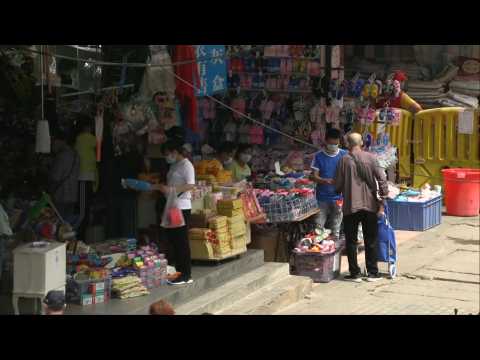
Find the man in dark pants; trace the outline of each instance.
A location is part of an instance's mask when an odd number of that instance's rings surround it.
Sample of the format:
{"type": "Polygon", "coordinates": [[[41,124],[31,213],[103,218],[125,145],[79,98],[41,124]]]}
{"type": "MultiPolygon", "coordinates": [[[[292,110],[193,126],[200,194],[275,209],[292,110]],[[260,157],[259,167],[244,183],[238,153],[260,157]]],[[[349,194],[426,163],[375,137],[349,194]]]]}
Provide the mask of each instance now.
{"type": "Polygon", "coordinates": [[[361,282],[361,271],[358,265],[357,258],[358,226],[361,222],[364,238],[367,273],[366,281],[376,281],[382,278],[378,275],[377,256],[377,216],[383,212],[383,201],[388,193],[388,187],[384,170],[378,164],[374,155],[362,150],[363,141],[361,135],[357,133],[350,133],[347,138],[347,145],[350,152],[342,158],[337,167],[335,179],[336,192],[343,194],[344,229],[346,241],[350,275],[344,278],[349,281],[361,282]]]}

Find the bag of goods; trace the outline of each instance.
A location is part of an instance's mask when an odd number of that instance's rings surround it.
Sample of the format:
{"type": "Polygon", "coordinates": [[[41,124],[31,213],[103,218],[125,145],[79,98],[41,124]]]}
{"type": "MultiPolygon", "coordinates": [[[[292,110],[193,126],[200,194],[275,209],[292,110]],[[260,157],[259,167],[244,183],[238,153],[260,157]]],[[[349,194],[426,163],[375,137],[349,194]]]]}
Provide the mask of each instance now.
{"type": "Polygon", "coordinates": [[[177,228],[185,226],[185,221],[182,210],[178,207],[178,199],[177,194],[175,188],[171,188],[168,194],[167,199],[162,218],[161,226],[165,228],[177,228]]]}
{"type": "Polygon", "coordinates": [[[142,285],[141,280],[138,276],[125,276],[127,277],[112,279],[112,293],[117,297],[121,299],[131,298],[150,294],[149,291],[142,285]]]}

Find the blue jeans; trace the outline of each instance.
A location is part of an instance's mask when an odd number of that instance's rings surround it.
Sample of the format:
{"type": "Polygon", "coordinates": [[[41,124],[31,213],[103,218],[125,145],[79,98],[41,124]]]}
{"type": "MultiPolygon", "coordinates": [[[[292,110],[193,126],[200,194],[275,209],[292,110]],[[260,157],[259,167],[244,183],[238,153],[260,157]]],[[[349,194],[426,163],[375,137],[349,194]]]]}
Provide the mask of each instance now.
{"type": "Polygon", "coordinates": [[[339,238],[340,231],[343,215],[341,207],[337,205],[336,201],[323,201],[317,203],[320,210],[315,219],[315,221],[318,227],[325,228],[326,225],[330,227],[333,235],[339,238]]]}

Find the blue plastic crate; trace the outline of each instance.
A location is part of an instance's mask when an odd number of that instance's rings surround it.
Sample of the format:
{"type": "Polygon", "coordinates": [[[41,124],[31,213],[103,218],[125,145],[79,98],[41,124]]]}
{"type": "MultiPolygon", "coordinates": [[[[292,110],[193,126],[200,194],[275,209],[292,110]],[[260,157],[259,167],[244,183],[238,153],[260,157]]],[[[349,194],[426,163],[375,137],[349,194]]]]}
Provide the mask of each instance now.
{"type": "Polygon", "coordinates": [[[424,231],[441,224],[442,214],[442,195],[426,202],[417,202],[397,201],[389,200],[388,204],[389,220],[392,227],[396,230],[424,231]]]}

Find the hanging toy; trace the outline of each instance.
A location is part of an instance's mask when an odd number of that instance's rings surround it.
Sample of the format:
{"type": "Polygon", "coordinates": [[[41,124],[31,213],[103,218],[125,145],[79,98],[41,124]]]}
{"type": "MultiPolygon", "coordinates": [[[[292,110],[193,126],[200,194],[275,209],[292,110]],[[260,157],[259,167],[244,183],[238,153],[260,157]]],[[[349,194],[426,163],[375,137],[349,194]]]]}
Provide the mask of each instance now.
{"type": "Polygon", "coordinates": [[[367,131],[367,132],[364,133],[363,139],[363,143],[366,150],[369,150],[373,142],[373,138],[372,134],[367,131]]]}

